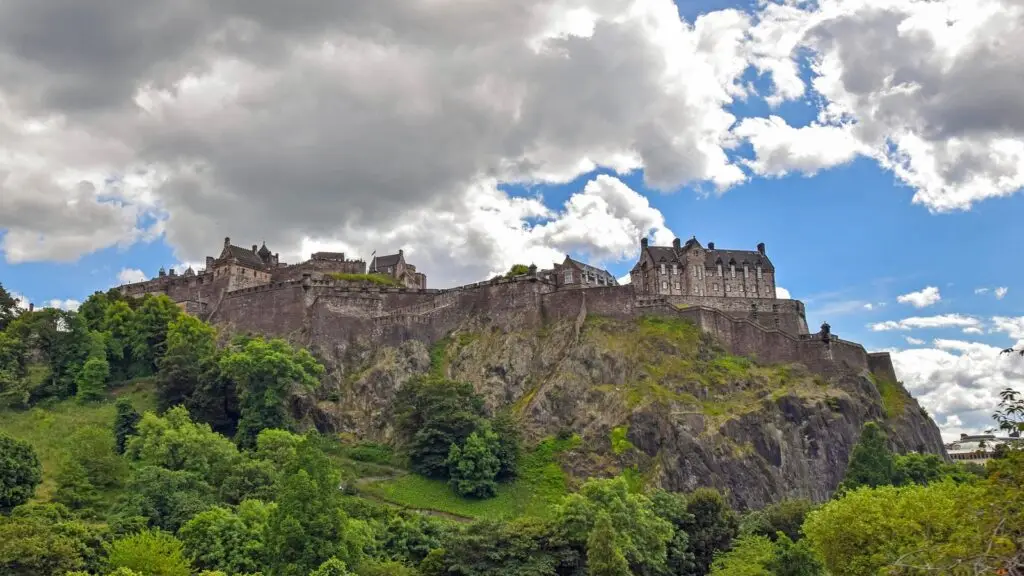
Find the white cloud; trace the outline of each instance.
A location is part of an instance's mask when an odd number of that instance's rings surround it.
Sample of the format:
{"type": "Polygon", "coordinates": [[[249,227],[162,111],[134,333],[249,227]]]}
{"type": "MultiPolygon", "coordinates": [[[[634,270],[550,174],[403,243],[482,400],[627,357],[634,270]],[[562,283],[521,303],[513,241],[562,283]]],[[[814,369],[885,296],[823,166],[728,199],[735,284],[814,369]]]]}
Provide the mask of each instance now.
{"type": "Polygon", "coordinates": [[[617,281],[620,285],[627,285],[631,284],[631,277],[628,273],[618,278],[617,281]]]}
{"type": "Polygon", "coordinates": [[[985,294],[990,291],[990,289],[986,287],[982,287],[981,288],[977,288],[973,291],[977,295],[981,295],[985,294]]]}
{"type": "Polygon", "coordinates": [[[1005,333],[1012,339],[1024,339],[1024,316],[1012,317],[1007,317],[997,316],[992,318],[993,331],[1005,333]]]}
{"type": "Polygon", "coordinates": [[[905,304],[909,304],[917,308],[923,308],[935,304],[941,300],[941,296],[938,287],[930,286],[919,291],[908,293],[897,297],[897,302],[905,304]]]}
{"type": "MultiPolygon", "coordinates": [[[[778,1],[766,3],[753,30],[750,50],[754,64],[773,78],[772,101],[791,100],[803,97],[807,89],[799,74],[799,64],[808,63],[812,73],[810,87],[822,100],[816,126],[832,128],[833,133],[848,131],[851,139],[916,192],[913,201],[936,211],[963,210],[984,199],[1010,195],[1024,188],[1024,102],[1014,95],[1024,92],[1024,65],[1010,45],[998,39],[1024,36],[1024,7],[1019,0],[932,0],[821,0],[817,2],[778,1]]],[[[836,155],[820,154],[818,160],[846,163],[852,144],[843,144],[836,155]]],[[[759,156],[756,162],[772,165],[771,148],[764,159],[759,156]]],[[[787,134],[785,125],[773,130],[787,134]]],[[[818,135],[823,144],[830,141],[818,135]]]]}
{"type": "Polygon", "coordinates": [[[781,177],[795,171],[811,177],[821,170],[848,163],[867,150],[853,135],[850,127],[842,126],[822,125],[817,123],[797,128],[788,125],[783,118],[774,115],[769,118],[745,118],[733,130],[733,134],[753,147],[756,159],[743,162],[758,175],[781,177]]]}
{"type": "Polygon", "coordinates": [[[789,290],[780,286],[776,286],[776,297],[780,299],[790,299],[792,298],[791,294],[789,290]]]}
{"type": "Polygon", "coordinates": [[[82,302],[72,299],[62,300],[58,299],[54,299],[47,302],[47,307],[70,311],[77,311],[82,302]]]}
{"type": "Polygon", "coordinates": [[[946,314],[926,317],[911,317],[896,321],[892,320],[869,325],[870,329],[874,331],[909,330],[919,328],[930,329],[935,328],[958,327],[964,328],[981,326],[982,322],[978,318],[957,314],[946,314]]]}
{"type": "Polygon", "coordinates": [[[130,268],[125,268],[120,271],[118,275],[118,282],[121,284],[127,284],[144,281],[148,278],[142,270],[130,268]]]}
{"type": "Polygon", "coordinates": [[[998,299],[1002,299],[1008,292],[1008,287],[997,287],[994,292],[995,297],[998,299]]]}
{"type": "MultiPolygon", "coordinates": [[[[199,261],[228,235],[242,243],[263,240],[290,260],[307,244],[349,244],[356,257],[400,240],[438,286],[467,276],[466,261],[489,268],[498,264],[493,239],[521,235],[525,245],[509,247],[510,257],[548,259],[566,246],[603,256],[624,251],[618,228],[607,237],[579,230],[581,221],[601,225],[600,215],[620,214],[614,193],[586,192],[574,199],[594,204],[566,206],[538,229],[533,220],[550,207],[495,191],[496,184],[566,183],[601,165],[621,173],[641,168],[647,185],[669,192],[691,183],[720,192],[747,179],[726,153],[736,138],[729,131],[737,119],[727,109],[746,92],[742,85],[750,16],[735,10],[717,11],[685,23],[672,0],[536,0],[472,3],[394,0],[359,3],[313,0],[285,13],[266,1],[212,4],[146,0],[129,8],[103,4],[82,5],[80,19],[97,24],[72,37],[23,3],[0,3],[0,174],[12,173],[0,197],[0,222],[8,231],[0,248],[9,260],[68,259],[107,246],[148,239],[163,231],[181,261],[199,261]],[[484,222],[526,227],[528,235],[504,229],[493,235],[478,226],[484,222]],[[448,225],[469,214],[473,223],[448,225]]],[[[642,211],[622,218],[647,218],[642,211]]]]}
{"type": "Polygon", "coordinates": [[[869,311],[874,309],[874,305],[871,303],[865,303],[863,306],[864,309],[869,310],[869,311]]]}
{"type": "Polygon", "coordinates": [[[972,433],[981,431],[993,425],[991,416],[999,402],[998,392],[1007,387],[1021,389],[1024,384],[1024,359],[1017,355],[1001,355],[1000,348],[984,344],[953,340],[934,340],[932,347],[911,349],[893,353],[892,358],[898,376],[917,399],[932,415],[947,440],[955,439],[961,432],[972,433]]]}
{"type": "Polygon", "coordinates": [[[915,345],[922,345],[926,342],[924,340],[908,336],[904,338],[906,340],[908,344],[915,345]]]}
{"type": "Polygon", "coordinates": [[[963,334],[975,335],[979,335],[985,333],[980,327],[970,326],[972,327],[967,327],[962,330],[963,334]]]}
{"type": "Polygon", "coordinates": [[[17,292],[9,291],[9,293],[17,302],[17,308],[24,310],[28,310],[30,302],[28,298],[21,294],[17,292]]]}

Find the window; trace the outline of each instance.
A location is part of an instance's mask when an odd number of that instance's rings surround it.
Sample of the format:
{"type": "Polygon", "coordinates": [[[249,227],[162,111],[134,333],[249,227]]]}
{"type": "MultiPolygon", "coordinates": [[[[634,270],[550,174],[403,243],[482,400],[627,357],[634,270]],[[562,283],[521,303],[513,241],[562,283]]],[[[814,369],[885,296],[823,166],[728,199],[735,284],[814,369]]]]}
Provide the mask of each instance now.
{"type": "Polygon", "coordinates": [[[662,281],[661,284],[661,288],[664,292],[665,291],[668,289],[668,282],[666,281],[662,281]]]}
{"type": "Polygon", "coordinates": [[[674,289],[678,291],[679,289],[680,291],[680,282],[676,281],[674,284],[674,289]]]}
{"type": "Polygon", "coordinates": [[[749,269],[748,265],[744,264],[743,270],[743,274],[745,279],[749,277],[749,269]]]}
{"type": "Polygon", "coordinates": [[[780,327],[780,319],[776,317],[774,320],[775,327],[778,328],[780,327]]]}
{"type": "Polygon", "coordinates": [[[735,265],[731,263],[730,267],[731,277],[734,278],[736,277],[735,265]]]}
{"type": "Polygon", "coordinates": [[[564,271],[564,284],[571,284],[573,283],[573,279],[572,270],[568,269],[564,271]]]}
{"type": "Polygon", "coordinates": [[[773,312],[778,312],[778,305],[773,304],[772,307],[773,312]]]}
{"type": "Polygon", "coordinates": [[[763,279],[763,272],[762,268],[759,264],[756,269],[758,280],[763,279]]]}
{"type": "Polygon", "coordinates": [[[730,285],[726,285],[726,292],[731,292],[732,286],[730,285]]]}
{"type": "Polygon", "coordinates": [[[719,286],[716,282],[713,286],[713,291],[715,292],[719,292],[719,286]]]}
{"type": "Polygon", "coordinates": [[[720,277],[724,276],[723,275],[723,267],[721,263],[718,263],[717,266],[717,275],[720,277]]]}
{"type": "Polygon", "coordinates": [[[678,268],[677,264],[673,263],[672,266],[672,274],[674,275],[678,274],[678,268]]]}
{"type": "Polygon", "coordinates": [[[664,275],[665,273],[666,275],[666,266],[663,262],[661,265],[660,263],[660,274],[664,275]]]}
{"type": "Polygon", "coordinates": [[[698,275],[698,268],[697,266],[693,266],[692,269],[693,269],[693,273],[692,275],[696,278],[698,275]]]}

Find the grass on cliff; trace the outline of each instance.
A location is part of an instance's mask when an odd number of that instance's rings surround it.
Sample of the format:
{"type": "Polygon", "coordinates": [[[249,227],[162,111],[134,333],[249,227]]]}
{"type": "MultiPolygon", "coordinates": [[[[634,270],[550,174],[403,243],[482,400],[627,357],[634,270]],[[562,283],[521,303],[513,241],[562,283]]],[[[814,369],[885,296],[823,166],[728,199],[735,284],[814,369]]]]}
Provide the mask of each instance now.
{"type": "Polygon", "coordinates": [[[89,426],[112,427],[115,415],[115,397],[128,397],[139,413],[149,410],[155,410],[155,395],[152,380],[141,380],[113,390],[110,398],[100,403],[83,404],[74,399],[70,399],[21,411],[6,410],[0,412],[0,431],[18,439],[29,442],[36,451],[43,467],[43,481],[36,493],[36,498],[43,499],[49,498],[55,489],[55,479],[62,456],[69,448],[66,444],[67,437],[75,430],[89,426]]]}
{"type": "Polygon", "coordinates": [[[880,394],[882,399],[884,415],[887,419],[899,417],[904,412],[908,396],[904,389],[897,383],[871,374],[870,377],[880,394]]]}
{"type": "Polygon", "coordinates": [[[403,285],[393,277],[382,274],[363,274],[341,273],[329,273],[328,275],[331,279],[342,281],[370,283],[386,287],[402,287],[403,285]]]}
{"type": "Polygon", "coordinates": [[[431,479],[415,474],[407,474],[395,479],[374,483],[363,488],[368,494],[400,506],[417,509],[437,511],[470,518],[510,518],[522,516],[547,517],[553,513],[554,507],[569,492],[567,476],[558,462],[558,454],[576,447],[582,442],[577,435],[570,438],[548,438],[524,453],[519,464],[519,474],[513,482],[499,484],[497,497],[481,500],[469,499],[458,496],[444,481],[431,479]]]}
{"type": "Polygon", "coordinates": [[[646,316],[633,321],[619,321],[590,315],[585,325],[584,340],[620,360],[621,365],[632,367],[627,371],[625,382],[599,384],[596,388],[604,393],[619,395],[628,410],[655,404],[677,411],[704,414],[711,426],[759,408],[764,399],[776,399],[789,394],[807,397],[825,397],[826,391],[822,382],[797,365],[761,365],[750,359],[729,354],[709,335],[687,320],[668,317],[646,316]]]}

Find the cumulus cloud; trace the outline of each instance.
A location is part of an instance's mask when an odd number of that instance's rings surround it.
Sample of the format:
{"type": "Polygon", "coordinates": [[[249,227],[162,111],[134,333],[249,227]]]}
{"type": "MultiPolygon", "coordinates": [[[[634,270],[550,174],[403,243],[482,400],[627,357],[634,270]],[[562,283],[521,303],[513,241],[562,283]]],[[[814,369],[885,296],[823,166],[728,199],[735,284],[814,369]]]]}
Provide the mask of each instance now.
{"type": "Polygon", "coordinates": [[[1000,348],[980,343],[952,340],[935,340],[931,347],[910,349],[891,353],[897,375],[908,389],[931,414],[947,440],[955,439],[961,432],[977,433],[994,425],[991,416],[999,402],[998,392],[1007,387],[1021,388],[1024,383],[1024,359],[1017,355],[1000,355],[1000,348]]]}
{"type": "Polygon", "coordinates": [[[907,343],[913,345],[917,346],[925,344],[924,340],[908,336],[905,339],[907,343]]]}
{"type": "Polygon", "coordinates": [[[791,294],[789,290],[780,286],[776,286],[776,297],[780,299],[790,299],[792,298],[791,294]]]}
{"type": "Polygon", "coordinates": [[[997,287],[994,292],[994,294],[997,299],[1001,299],[1007,295],[1008,291],[1008,287],[997,287]]]}
{"type": "Polygon", "coordinates": [[[975,335],[979,335],[985,333],[980,327],[970,326],[972,327],[967,327],[962,330],[963,334],[975,335]]]}
{"type": "Polygon", "coordinates": [[[752,146],[755,156],[754,160],[744,160],[744,164],[760,175],[782,177],[794,171],[810,176],[822,170],[847,163],[868,150],[856,138],[848,126],[823,125],[816,123],[797,128],[788,125],[782,117],[772,116],[768,118],[745,118],[732,130],[735,135],[752,146]]]}
{"type": "Polygon", "coordinates": [[[1013,339],[1024,339],[1024,316],[1010,317],[997,316],[992,318],[993,330],[997,332],[1001,332],[1006,334],[1013,339]]]}
{"type": "MultiPolygon", "coordinates": [[[[546,209],[534,199],[513,198],[495,190],[498,184],[566,183],[600,165],[621,173],[641,168],[648,185],[668,191],[693,182],[721,191],[747,178],[727,155],[736,118],[726,108],[745,93],[740,80],[745,70],[750,15],[734,10],[717,11],[685,23],[672,0],[528,0],[524,2],[472,3],[425,0],[384,0],[368,3],[312,1],[287,12],[264,0],[207,4],[151,0],[131,5],[59,3],[46,5],[20,0],[0,5],[0,127],[0,184],[5,173],[19,176],[3,186],[0,228],[9,228],[1,248],[9,260],[70,259],[82,253],[163,233],[181,261],[199,261],[225,237],[264,240],[291,260],[308,244],[334,244],[375,247],[399,241],[438,267],[425,269],[435,280],[452,281],[466,274],[459,261],[497,265],[492,236],[478,245],[475,234],[487,210],[505,210],[490,219],[529,228],[529,249],[539,249],[534,236],[549,237],[544,256],[588,240],[576,227],[583,213],[616,213],[620,206],[568,206],[538,231],[532,224],[546,209]],[[477,223],[437,231],[467,214],[479,217],[477,223]],[[71,20],[91,23],[72,34],[61,28],[71,20]]],[[[599,254],[622,253],[617,231],[587,249],[599,254]]],[[[584,191],[577,201],[612,202],[614,198],[584,191]]]]}
{"type": "Polygon", "coordinates": [[[965,328],[972,327],[981,327],[982,321],[974,317],[957,314],[945,314],[925,317],[911,317],[896,321],[892,320],[869,325],[871,330],[876,331],[908,330],[921,328],[926,329],[957,327],[965,328]]]}
{"type": "MultiPolygon", "coordinates": [[[[770,100],[776,102],[804,97],[810,88],[821,101],[820,112],[813,126],[822,142],[837,142],[836,134],[849,133],[849,141],[839,138],[841,153],[820,151],[815,157],[814,170],[846,162],[854,151],[870,155],[916,191],[913,200],[935,211],[964,210],[983,199],[1011,195],[1024,187],[1024,104],[1016,95],[1024,92],[1024,64],[1002,39],[1024,36],[1024,6],[1017,0],[940,1],[894,0],[825,0],[802,3],[779,0],[769,3],[759,12],[750,50],[755,66],[774,80],[770,100]],[[810,85],[805,84],[798,71],[805,62],[811,70],[810,85]]],[[[778,147],[763,147],[753,165],[779,165],[778,147]]],[[[771,129],[781,139],[800,140],[799,130],[781,125],[771,129]]]]}
{"type": "Polygon", "coordinates": [[[17,292],[9,291],[9,293],[17,302],[17,308],[24,310],[28,310],[30,302],[28,298],[21,294],[17,292]]]}
{"type": "Polygon", "coordinates": [[[974,293],[978,295],[982,295],[987,293],[991,290],[990,289],[986,287],[983,287],[979,288],[975,288],[974,293]]]}
{"type": "Polygon", "coordinates": [[[67,311],[77,311],[82,302],[72,299],[61,300],[59,299],[52,299],[47,303],[47,307],[60,309],[67,311]]]}
{"type": "Polygon", "coordinates": [[[125,268],[120,271],[118,275],[118,282],[121,284],[126,284],[144,281],[148,278],[142,270],[130,268],[125,268]]]}
{"type": "Polygon", "coordinates": [[[935,304],[941,300],[941,296],[938,287],[930,286],[919,291],[908,293],[897,297],[897,302],[905,304],[909,304],[917,308],[923,308],[935,304]]]}

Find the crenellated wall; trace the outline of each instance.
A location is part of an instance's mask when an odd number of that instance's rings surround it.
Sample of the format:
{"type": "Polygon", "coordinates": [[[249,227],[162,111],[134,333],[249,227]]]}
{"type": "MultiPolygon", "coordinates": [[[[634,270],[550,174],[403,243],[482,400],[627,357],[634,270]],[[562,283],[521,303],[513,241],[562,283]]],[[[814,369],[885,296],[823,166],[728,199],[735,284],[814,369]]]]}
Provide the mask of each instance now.
{"type": "Polygon", "coordinates": [[[861,345],[832,336],[826,340],[819,334],[807,334],[803,303],[793,300],[766,300],[779,308],[753,316],[748,303],[735,299],[672,297],[637,297],[630,286],[599,287],[582,290],[560,290],[555,286],[531,276],[504,278],[446,290],[387,288],[329,280],[291,280],[225,293],[210,320],[239,330],[278,336],[297,336],[315,347],[326,348],[354,339],[368,339],[392,346],[410,338],[432,343],[473,319],[504,330],[536,329],[548,322],[579,318],[582,313],[627,320],[643,315],[667,315],[687,319],[714,336],[733,354],[755,358],[766,363],[802,363],[818,373],[829,374],[842,370],[866,370],[895,381],[891,359],[884,353],[869,354],[861,345]],[[779,327],[766,324],[765,319],[780,318],[779,327]]]}

